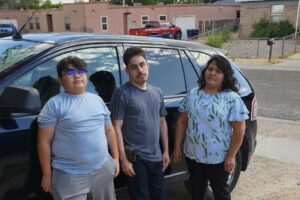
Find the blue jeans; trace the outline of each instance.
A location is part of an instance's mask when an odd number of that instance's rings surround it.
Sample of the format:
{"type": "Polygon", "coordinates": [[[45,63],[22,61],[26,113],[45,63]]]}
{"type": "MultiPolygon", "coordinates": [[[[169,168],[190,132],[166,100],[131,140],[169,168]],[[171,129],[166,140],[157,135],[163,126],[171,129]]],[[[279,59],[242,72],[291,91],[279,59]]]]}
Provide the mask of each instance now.
{"type": "Polygon", "coordinates": [[[128,187],[130,195],[132,200],[166,200],[166,194],[164,190],[164,182],[163,165],[162,161],[155,162],[149,161],[143,159],[137,155],[136,160],[132,163],[136,175],[133,177],[128,177],[128,187]]]}

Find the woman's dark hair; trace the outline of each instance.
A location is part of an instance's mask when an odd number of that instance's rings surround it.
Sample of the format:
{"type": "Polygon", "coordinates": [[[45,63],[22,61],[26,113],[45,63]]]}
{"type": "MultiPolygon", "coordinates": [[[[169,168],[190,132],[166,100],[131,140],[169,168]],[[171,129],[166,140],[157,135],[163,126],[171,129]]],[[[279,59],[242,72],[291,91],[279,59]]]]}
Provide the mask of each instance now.
{"type": "Polygon", "coordinates": [[[215,62],[217,67],[223,72],[224,76],[224,78],[223,83],[221,87],[221,91],[227,90],[230,89],[233,91],[238,92],[239,90],[239,89],[236,85],[236,80],[234,76],[233,75],[233,71],[231,67],[231,65],[227,59],[222,56],[218,55],[213,55],[208,61],[206,67],[202,70],[201,75],[201,76],[198,82],[200,90],[204,88],[206,84],[204,75],[209,66],[212,62],[215,62]]]}
{"type": "Polygon", "coordinates": [[[60,77],[61,79],[63,72],[65,72],[69,70],[69,69],[68,65],[70,64],[74,66],[76,69],[80,69],[87,70],[87,65],[84,60],[81,59],[75,56],[69,56],[65,58],[64,58],[58,62],[57,67],[56,65],[58,77],[60,77]]]}

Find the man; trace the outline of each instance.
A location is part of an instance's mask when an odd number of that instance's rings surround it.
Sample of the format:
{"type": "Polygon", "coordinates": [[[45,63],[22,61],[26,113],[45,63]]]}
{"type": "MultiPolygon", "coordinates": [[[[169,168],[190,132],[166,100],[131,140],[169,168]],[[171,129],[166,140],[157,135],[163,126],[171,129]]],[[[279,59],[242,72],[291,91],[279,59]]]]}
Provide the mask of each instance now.
{"type": "Polygon", "coordinates": [[[146,199],[165,200],[166,196],[163,184],[164,176],[163,172],[170,162],[168,148],[168,143],[167,126],[165,116],[167,113],[164,104],[161,90],[147,83],[149,68],[145,53],[141,48],[135,47],[131,47],[126,50],[123,59],[126,66],[126,71],[129,76],[129,81],[115,91],[112,98],[110,106],[111,110],[111,115],[117,136],[121,165],[122,170],[128,177],[128,186],[131,199],[136,200],[146,199]],[[160,149],[160,138],[162,143],[163,153],[160,149]]]}

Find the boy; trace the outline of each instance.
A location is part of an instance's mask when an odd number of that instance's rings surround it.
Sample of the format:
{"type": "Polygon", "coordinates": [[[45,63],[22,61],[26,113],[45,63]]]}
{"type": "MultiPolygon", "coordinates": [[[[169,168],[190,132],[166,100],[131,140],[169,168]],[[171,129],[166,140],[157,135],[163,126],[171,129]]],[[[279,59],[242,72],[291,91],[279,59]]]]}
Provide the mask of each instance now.
{"type": "Polygon", "coordinates": [[[119,158],[117,147],[116,135],[110,119],[110,114],[102,99],[98,96],[85,91],[87,84],[86,63],[82,60],[76,57],[68,57],[61,60],[57,65],[58,82],[63,86],[65,92],[51,98],[43,108],[38,118],[39,127],[38,134],[38,151],[42,172],[42,179],[41,186],[45,192],[51,192],[55,200],[67,199],[86,200],[88,195],[94,200],[111,200],[115,199],[113,179],[119,172],[119,166],[118,162],[119,158]],[[112,159],[108,152],[107,143],[113,156],[112,159]]]}

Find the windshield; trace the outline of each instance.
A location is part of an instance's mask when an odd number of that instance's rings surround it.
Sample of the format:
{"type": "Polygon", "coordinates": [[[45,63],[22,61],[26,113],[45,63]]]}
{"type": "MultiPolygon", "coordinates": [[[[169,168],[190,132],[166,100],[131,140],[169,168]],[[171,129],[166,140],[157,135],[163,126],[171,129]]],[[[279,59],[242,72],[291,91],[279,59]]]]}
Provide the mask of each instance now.
{"type": "Polygon", "coordinates": [[[41,43],[26,41],[16,41],[9,39],[0,39],[0,73],[1,73],[15,64],[29,57],[39,53],[40,52],[52,46],[52,44],[45,43],[41,43]]]}

